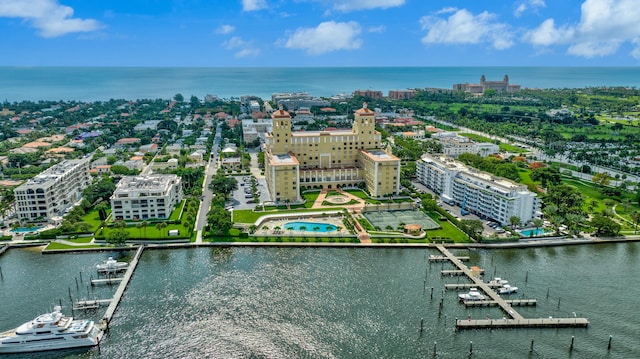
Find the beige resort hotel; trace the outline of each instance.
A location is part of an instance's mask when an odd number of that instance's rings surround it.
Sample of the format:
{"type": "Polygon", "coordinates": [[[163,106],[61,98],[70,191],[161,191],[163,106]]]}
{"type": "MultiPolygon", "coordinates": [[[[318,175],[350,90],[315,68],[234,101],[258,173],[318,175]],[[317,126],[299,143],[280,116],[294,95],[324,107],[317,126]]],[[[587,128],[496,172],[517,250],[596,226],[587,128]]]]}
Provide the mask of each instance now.
{"type": "Polygon", "coordinates": [[[381,134],[375,130],[375,112],[367,108],[365,102],[362,108],[356,111],[352,129],[328,131],[306,131],[292,132],[290,114],[281,108],[272,114],[273,125],[272,132],[266,135],[265,152],[265,174],[268,190],[276,203],[289,202],[302,202],[300,191],[309,188],[323,188],[327,189],[364,184],[369,194],[374,197],[381,197],[398,194],[400,185],[400,159],[381,149],[381,134]]]}

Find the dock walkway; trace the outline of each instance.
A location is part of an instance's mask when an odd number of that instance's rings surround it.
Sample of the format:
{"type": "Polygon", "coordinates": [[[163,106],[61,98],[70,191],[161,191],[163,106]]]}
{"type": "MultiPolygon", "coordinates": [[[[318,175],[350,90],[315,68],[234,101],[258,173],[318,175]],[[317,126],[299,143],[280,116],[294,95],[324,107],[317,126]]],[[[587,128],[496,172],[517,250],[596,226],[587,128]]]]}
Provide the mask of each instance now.
{"type": "Polygon", "coordinates": [[[500,307],[506,315],[512,318],[499,319],[469,320],[456,320],[456,329],[508,328],[517,328],[546,327],[550,328],[567,327],[587,327],[589,323],[588,319],[584,318],[539,318],[529,319],[525,318],[514,309],[512,305],[535,305],[534,302],[526,301],[517,301],[505,300],[480,278],[476,276],[477,272],[471,270],[460,260],[450,252],[441,244],[437,244],[436,248],[445,256],[465,275],[473,282],[473,286],[481,289],[491,299],[487,302],[500,307]]]}
{"type": "Polygon", "coordinates": [[[139,259],[143,252],[145,247],[143,244],[138,249],[133,259],[130,263],[128,268],[120,284],[103,317],[100,322],[100,326],[103,330],[108,329],[108,325],[112,318],[130,281],[137,266],[139,259]]]}

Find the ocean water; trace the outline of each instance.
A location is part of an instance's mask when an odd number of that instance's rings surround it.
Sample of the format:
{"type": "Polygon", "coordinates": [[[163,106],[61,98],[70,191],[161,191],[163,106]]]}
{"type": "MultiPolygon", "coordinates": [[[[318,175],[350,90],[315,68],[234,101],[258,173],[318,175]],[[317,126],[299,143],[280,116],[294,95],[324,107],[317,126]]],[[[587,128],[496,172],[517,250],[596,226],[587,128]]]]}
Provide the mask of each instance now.
{"type": "Polygon", "coordinates": [[[519,84],[524,88],[579,88],[599,86],[625,86],[634,87],[640,85],[640,67],[393,67],[269,68],[170,68],[148,67],[133,68],[121,67],[0,67],[0,101],[43,100],[68,100],[91,101],[115,99],[170,98],[178,92],[187,97],[194,95],[202,99],[208,94],[216,95],[222,98],[238,97],[244,95],[256,95],[268,100],[275,92],[294,92],[303,91],[315,96],[330,96],[343,93],[351,93],[357,89],[381,90],[386,95],[389,90],[397,89],[434,87],[450,89],[454,83],[478,83],[481,75],[485,75],[488,80],[502,80],[505,74],[509,75],[510,83],[519,84]]]}
{"type": "MultiPolygon", "coordinates": [[[[638,358],[640,287],[636,285],[640,264],[637,260],[640,242],[502,250],[454,251],[456,255],[470,255],[470,264],[486,269],[485,279],[497,276],[520,288],[512,298],[538,299],[538,306],[516,308],[525,318],[586,316],[591,322],[589,328],[454,331],[455,318],[500,318],[505,315],[497,308],[466,308],[457,301],[457,291],[442,291],[446,283],[466,282],[465,278],[441,277],[440,270],[453,268],[449,263],[428,263],[428,255],[440,253],[431,249],[409,248],[203,248],[145,251],[100,348],[27,355],[12,355],[7,358],[380,358],[433,358],[434,345],[437,358],[638,358]],[[610,335],[612,339],[611,349],[606,348],[610,335]],[[468,355],[471,341],[474,355],[468,355]],[[425,329],[419,332],[421,318],[425,329]],[[529,352],[532,338],[535,350],[529,352]],[[569,350],[573,336],[574,348],[569,350]]],[[[61,301],[69,315],[69,293],[75,298],[108,298],[116,287],[87,287],[87,278],[95,272],[94,264],[114,253],[97,253],[41,255],[36,249],[11,249],[0,257],[3,278],[0,282],[0,332],[27,321],[61,301]],[[77,288],[75,282],[81,271],[84,279],[77,288]]],[[[76,317],[98,319],[104,312],[104,307],[95,313],[76,312],[76,317]]]]}

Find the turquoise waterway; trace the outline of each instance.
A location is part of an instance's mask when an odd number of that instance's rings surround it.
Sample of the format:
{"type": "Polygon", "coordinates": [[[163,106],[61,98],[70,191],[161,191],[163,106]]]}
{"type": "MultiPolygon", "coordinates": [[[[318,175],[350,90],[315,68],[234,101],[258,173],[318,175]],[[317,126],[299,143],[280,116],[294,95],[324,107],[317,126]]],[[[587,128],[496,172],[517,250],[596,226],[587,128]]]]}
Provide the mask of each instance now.
{"type": "MultiPolygon", "coordinates": [[[[355,249],[321,248],[207,248],[145,251],[112,323],[109,335],[98,350],[61,352],[25,356],[29,358],[252,358],[431,358],[437,341],[437,358],[466,358],[472,341],[475,358],[639,358],[640,318],[637,314],[640,298],[637,276],[640,271],[640,243],[625,243],[505,250],[457,250],[457,255],[471,255],[471,263],[487,269],[487,277],[498,276],[521,288],[516,297],[537,298],[538,307],[517,308],[526,317],[587,317],[591,321],[590,328],[454,331],[454,318],[498,318],[504,315],[496,308],[465,308],[459,304],[454,291],[444,292],[444,311],[439,315],[439,303],[445,283],[457,282],[457,278],[441,278],[439,271],[451,264],[427,264],[427,256],[438,252],[428,249],[365,248],[355,249]],[[419,334],[420,317],[425,319],[424,332],[419,334]],[[609,335],[613,336],[611,352],[606,350],[609,335]],[[530,339],[535,339],[534,352],[529,354],[530,339]],[[573,352],[568,351],[572,335],[575,339],[573,352]],[[430,287],[434,287],[434,299],[430,299],[430,287]]],[[[74,298],[86,296],[86,280],[94,271],[94,264],[115,253],[62,254],[42,255],[36,249],[11,249],[0,257],[4,279],[0,281],[0,331],[14,327],[49,309],[61,299],[68,314],[68,292],[70,287],[74,298]],[[75,287],[79,272],[83,272],[84,282],[75,287]]],[[[100,287],[89,293],[99,298],[109,297],[116,287],[100,287]]],[[[94,314],[75,313],[77,317],[99,318],[105,311],[94,314]]]]}
{"type": "Polygon", "coordinates": [[[511,83],[519,84],[524,88],[580,88],[598,86],[638,86],[640,82],[640,67],[401,67],[263,68],[219,68],[93,67],[0,67],[0,101],[43,100],[67,100],[90,101],[116,99],[162,98],[167,99],[180,92],[188,99],[192,94],[202,99],[207,94],[214,94],[223,98],[238,97],[244,95],[256,95],[266,99],[276,92],[306,91],[315,96],[330,96],[342,93],[351,93],[357,89],[381,90],[385,94],[390,90],[396,89],[433,87],[451,89],[454,83],[478,83],[481,75],[486,75],[488,80],[501,80],[505,74],[509,75],[511,83]]]}

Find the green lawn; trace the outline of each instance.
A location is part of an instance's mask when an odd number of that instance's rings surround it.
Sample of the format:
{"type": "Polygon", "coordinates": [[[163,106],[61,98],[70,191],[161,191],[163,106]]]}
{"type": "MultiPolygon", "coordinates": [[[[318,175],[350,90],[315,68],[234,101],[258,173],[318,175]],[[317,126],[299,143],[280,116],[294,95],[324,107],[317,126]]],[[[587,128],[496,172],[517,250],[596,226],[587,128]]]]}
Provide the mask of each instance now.
{"type": "Polygon", "coordinates": [[[585,198],[585,202],[583,206],[584,210],[588,213],[600,212],[607,207],[602,203],[605,198],[598,190],[595,186],[586,183],[578,180],[573,179],[563,178],[562,182],[568,185],[570,185],[578,189],[582,193],[585,198]],[[592,200],[596,202],[596,205],[591,212],[588,208],[589,208],[592,200]]]}
{"type": "MultiPolygon", "coordinates": [[[[193,227],[187,228],[183,227],[182,224],[169,224],[160,231],[153,223],[145,227],[139,228],[135,226],[129,226],[124,228],[129,234],[129,239],[138,239],[161,240],[167,239],[190,238],[193,227]],[[169,230],[179,230],[179,236],[168,236],[169,230]]],[[[105,227],[100,235],[106,238],[109,232],[114,230],[116,228],[110,227],[105,227]]]]}
{"type": "Polygon", "coordinates": [[[325,209],[303,209],[281,210],[274,211],[256,212],[250,209],[244,210],[234,210],[232,214],[232,218],[234,223],[254,223],[261,217],[265,215],[272,214],[295,214],[313,212],[322,212],[323,210],[328,211],[328,210],[332,211],[344,209],[341,207],[335,207],[337,208],[325,209]]]}
{"type": "Polygon", "coordinates": [[[426,231],[427,236],[430,241],[438,241],[438,238],[448,239],[452,240],[457,243],[464,243],[469,242],[468,236],[463,232],[461,231],[449,221],[439,221],[440,216],[437,212],[428,213],[429,216],[441,225],[441,229],[431,230],[426,231]]]}
{"type": "Polygon", "coordinates": [[[184,199],[175,207],[177,208],[173,210],[169,218],[169,221],[175,221],[180,220],[182,212],[182,210],[186,203],[186,199],[184,199]]]}
{"type": "Polygon", "coordinates": [[[46,250],[71,250],[75,249],[96,248],[100,248],[105,246],[97,245],[89,245],[77,246],[69,245],[61,243],[54,242],[50,242],[45,249],[46,250]]]}
{"type": "MultiPolygon", "coordinates": [[[[92,232],[94,232],[98,230],[102,221],[100,220],[98,211],[94,209],[93,209],[87,213],[83,218],[82,216],[82,221],[88,223],[92,225],[92,232]]],[[[107,218],[112,210],[108,209],[107,208],[107,218]]]]}
{"type": "Polygon", "coordinates": [[[382,201],[374,199],[369,198],[366,193],[365,193],[361,190],[357,190],[349,189],[351,190],[346,190],[344,191],[364,200],[369,203],[375,204],[379,204],[383,202],[382,201]]]}

